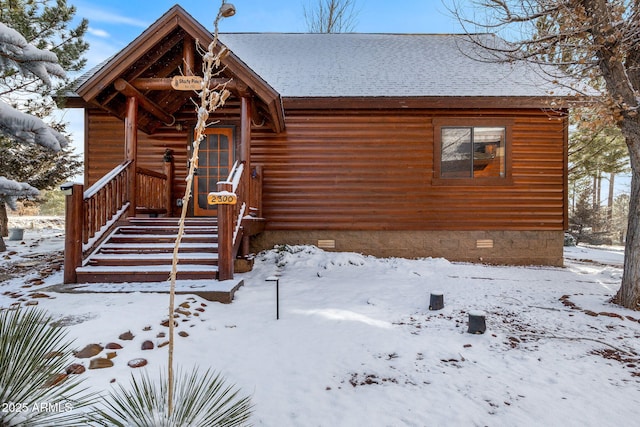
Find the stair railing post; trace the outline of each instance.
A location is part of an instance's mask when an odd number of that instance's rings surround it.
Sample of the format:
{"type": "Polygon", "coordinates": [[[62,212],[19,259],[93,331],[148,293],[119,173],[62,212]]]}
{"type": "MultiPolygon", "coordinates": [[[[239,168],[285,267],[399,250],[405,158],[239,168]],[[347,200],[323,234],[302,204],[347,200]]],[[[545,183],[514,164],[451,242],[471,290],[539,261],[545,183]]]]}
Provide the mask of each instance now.
{"type": "MultiPolygon", "coordinates": [[[[228,280],[233,279],[233,260],[232,256],[233,246],[233,217],[234,205],[220,204],[217,209],[218,221],[218,280],[228,280]]],[[[218,182],[217,187],[218,192],[226,191],[231,193],[233,188],[232,183],[226,182],[218,182]]]]}
{"type": "Polygon", "coordinates": [[[66,194],[65,203],[65,237],[64,260],[64,272],[63,279],[64,283],[77,283],[77,277],[76,268],[81,266],[84,223],[83,207],[84,199],[84,186],[81,184],[63,185],[61,188],[66,194]]]}

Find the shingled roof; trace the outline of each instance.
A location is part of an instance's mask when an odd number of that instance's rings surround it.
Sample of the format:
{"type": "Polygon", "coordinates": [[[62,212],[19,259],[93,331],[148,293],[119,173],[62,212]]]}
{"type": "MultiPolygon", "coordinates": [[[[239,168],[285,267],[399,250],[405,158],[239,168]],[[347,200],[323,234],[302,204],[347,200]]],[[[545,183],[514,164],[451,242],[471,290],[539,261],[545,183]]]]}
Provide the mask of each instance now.
{"type": "MultiPolygon", "coordinates": [[[[220,41],[283,97],[494,97],[549,97],[552,92],[556,96],[569,93],[549,83],[549,77],[531,65],[520,63],[501,63],[480,60],[487,55],[474,47],[466,35],[403,34],[365,34],[351,33],[329,34],[287,33],[227,33],[220,35],[220,41]]],[[[479,36],[491,42],[498,39],[489,34],[479,36]]]]}

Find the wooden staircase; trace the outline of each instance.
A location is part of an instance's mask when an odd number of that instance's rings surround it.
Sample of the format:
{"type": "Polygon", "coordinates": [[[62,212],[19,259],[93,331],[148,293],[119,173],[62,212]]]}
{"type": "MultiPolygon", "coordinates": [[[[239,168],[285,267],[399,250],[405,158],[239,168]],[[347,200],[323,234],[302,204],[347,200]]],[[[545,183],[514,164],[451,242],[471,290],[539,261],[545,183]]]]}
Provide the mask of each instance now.
{"type": "MultiPolygon", "coordinates": [[[[66,195],[65,264],[61,292],[163,292],[168,289],[160,282],[168,282],[171,271],[174,246],[179,226],[177,218],[141,218],[131,213],[172,213],[172,167],[167,167],[164,174],[135,167],[133,159],[127,159],[85,190],[82,184],[77,183],[61,186],[66,195]]],[[[234,194],[234,203],[222,203],[217,206],[217,218],[190,218],[185,221],[185,233],[180,244],[177,274],[176,293],[199,295],[209,300],[230,303],[236,290],[242,285],[243,281],[234,279],[234,271],[250,271],[252,263],[248,256],[250,237],[264,231],[265,219],[260,216],[262,204],[262,169],[258,166],[245,172],[246,162],[235,162],[227,180],[216,183],[218,191],[211,194],[234,194]]]]}
{"type": "MultiPolygon", "coordinates": [[[[78,283],[162,282],[168,280],[171,269],[174,245],[178,231],[178,218],[147,218],[133,217],[126,220],[123,225],[118,226],[76,270],[78,283]]],[[[217,220],[213,218],[188,218],[185,223],[185,230],[180,246],[177,280],[199,280],[204,279],[215,280],[218,276],[218,233],[217,220]]]]}

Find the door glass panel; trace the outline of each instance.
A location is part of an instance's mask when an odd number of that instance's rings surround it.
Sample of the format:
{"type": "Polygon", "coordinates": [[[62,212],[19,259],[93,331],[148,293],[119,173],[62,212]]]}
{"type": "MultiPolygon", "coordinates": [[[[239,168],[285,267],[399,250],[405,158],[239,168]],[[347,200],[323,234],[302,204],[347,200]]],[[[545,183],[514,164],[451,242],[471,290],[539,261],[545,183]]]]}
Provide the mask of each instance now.
{"type": "Polygon", "coordinates": [[[230,128],[211,128],[207,130],[205,138],[200,144],[199,152],[198,177],[194,186],[194,192],[196,195],[196,203],[194,211],[196,215],[215,215],[217,210],[215,205],[208,205],[207,198],[208,194],[217,190],[217,182],[222,181],[227,179],[230,166],[234,160],[233,143],[232,145],[233,130],[230,128]]]}

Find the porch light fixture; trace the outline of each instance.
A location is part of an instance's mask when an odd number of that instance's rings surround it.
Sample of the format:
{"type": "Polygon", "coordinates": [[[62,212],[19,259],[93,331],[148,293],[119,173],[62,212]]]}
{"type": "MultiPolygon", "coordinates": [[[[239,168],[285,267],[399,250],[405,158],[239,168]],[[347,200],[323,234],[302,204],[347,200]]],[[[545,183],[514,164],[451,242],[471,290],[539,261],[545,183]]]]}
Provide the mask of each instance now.
{"type": "Polygon", "coordinates": [[[66,182],[60,186],[60,189],[65,196],[69,196],[73,194],[73,190],[74,182],[66,182]]]}

